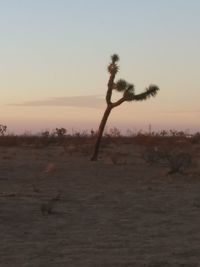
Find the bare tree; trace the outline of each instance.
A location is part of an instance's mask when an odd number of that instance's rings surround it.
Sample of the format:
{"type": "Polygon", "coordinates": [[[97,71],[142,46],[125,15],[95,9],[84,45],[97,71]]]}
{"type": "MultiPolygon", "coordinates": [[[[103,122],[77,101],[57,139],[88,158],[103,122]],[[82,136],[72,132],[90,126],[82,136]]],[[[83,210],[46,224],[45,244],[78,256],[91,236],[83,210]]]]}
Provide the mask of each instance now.
{"type": "Polygon", "coordinates": [[[105,126],[110,113],[112,109],[122,104],[123,102],[128,101],[140,101],[147,100],[150,96],[155,97],[159,89],[156,85],[151,85],[143,92],[139,94],[135,94],[134,85],[129,83],[122,79],[121,79],[116,82],[114,81],[117,73],[119,69],[117,63],[119,60],[119,55],[115,54],[111,56],[111,62],[108,67],[108,71],[110,75],[108,83],[108,87],[106,96],[106,100],[107,106],[100,123],[97,135],[97,137],[93,155],[91,159],[92,161],[96,161],[98,157],[99,150],[100,144],[105,126]],[[113,103],[111,99],[113,90],[124,93],[123,94],[123,95],[118,101],[114,102],[113,103]]]}

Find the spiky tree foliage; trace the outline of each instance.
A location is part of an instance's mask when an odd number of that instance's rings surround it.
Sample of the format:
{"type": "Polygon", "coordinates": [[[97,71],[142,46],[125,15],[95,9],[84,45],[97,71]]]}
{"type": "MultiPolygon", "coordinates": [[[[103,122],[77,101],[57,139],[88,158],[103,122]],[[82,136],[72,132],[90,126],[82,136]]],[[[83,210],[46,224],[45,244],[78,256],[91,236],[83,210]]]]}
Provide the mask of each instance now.
{"type": "Polygon", "coordinates": [[[95,147],[93,155],[91,159],[92,161],[96,161],[98,156],[99,149],[102,136],[107,120],[112,109],[122,104],[123,102],[128,101],[128,102],[133,101],[140,101],[147,100],[148,98],[156,96],[157,93],[159,89],[156,85],[151,85],[147,88],[143,92],[139,94],[135,94],[135,89],[133,84],[129,84],[126,80],[121,79],[116,82],[114,81],[116,75],[119,70],[119,65],[118,67],[117,63],[119,60],[119,56],[115,54],[111,56],[111,62],[108,66],[108,71],[110,75],[107,86],[108,86],[106,97],[107,108],[106,109],[103,116],[99,126],[95,147]],[[114,102],[113,103],[111,99],[113,90],[124,93],[123,94],[123,95],[118,101],[114,102]]]}

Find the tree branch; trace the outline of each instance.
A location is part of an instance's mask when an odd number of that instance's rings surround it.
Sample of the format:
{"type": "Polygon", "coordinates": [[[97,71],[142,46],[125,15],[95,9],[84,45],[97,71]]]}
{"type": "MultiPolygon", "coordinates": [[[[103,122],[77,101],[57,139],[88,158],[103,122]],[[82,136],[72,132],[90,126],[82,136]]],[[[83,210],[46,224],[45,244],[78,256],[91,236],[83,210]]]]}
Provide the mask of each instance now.
{"type": "Polygon", "coordinates": [[[127,100],[125,99],[127,98],[123,97],[117,101],[113,103],[112,104],[112,108],[116,107],[120,105],[127,100]]]}
{"type": "Polygon", "coordinates": [[[111,73],[108,83],[108,91],[107,89],[106,99],[107,105],[110,105],[111,103],[112,92],[114,85],[115,73],[111,73]]]}
{"type": "Polygon", "coordinates": [[[135,101],[142,101],[148,99],[150,97],[155,97],[159,89],[160,88],[155,85],[150,85],[149,88],[147,88],[145,92],[135,95],[134,94],[132,100],[135,101]]]}

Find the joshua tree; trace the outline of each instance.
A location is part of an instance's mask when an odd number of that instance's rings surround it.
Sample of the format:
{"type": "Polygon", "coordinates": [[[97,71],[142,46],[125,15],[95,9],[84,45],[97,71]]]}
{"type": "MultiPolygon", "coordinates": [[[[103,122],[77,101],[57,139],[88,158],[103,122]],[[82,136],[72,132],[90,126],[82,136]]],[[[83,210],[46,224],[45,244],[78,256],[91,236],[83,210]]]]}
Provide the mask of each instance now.
{"type": "Polygon", "coordinates": [[[143,92],[139,94],[135,94],[134,85],[129,83],[122,79],[121,79],[116,82],[114,80],[119,68],[117,64],[117,61],[119,61],[119,55],[115,54],[111,56],[111,62],[108,67],[108,71],[110,75],[108,83],[108,87],[106,96],[106,100],[107,106],[101,121],[98,129],[96,142],[93,155],[91,159],[92,161],[96,161],[98,156],[99,149],[102,136],[107,120],[112,109],[122,104],[123,102],[128,101],[140,101],[147,100],[150,96],[154,97],[159,89],[156,85],[151,85],[143,92]],[[112,93],[113,89],[123,93],[123,95],[118,101],[114,102],[111,101],[112,93]]]}

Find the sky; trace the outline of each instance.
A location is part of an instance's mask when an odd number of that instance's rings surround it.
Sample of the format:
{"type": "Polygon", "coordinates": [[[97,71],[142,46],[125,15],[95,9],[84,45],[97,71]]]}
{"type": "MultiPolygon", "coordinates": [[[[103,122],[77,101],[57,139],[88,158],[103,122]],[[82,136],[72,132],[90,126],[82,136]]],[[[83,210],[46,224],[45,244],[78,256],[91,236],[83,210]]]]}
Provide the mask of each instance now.
{"type": "MultiPolygon", "coordinates": [[[[200,109],[199,105],[200,93],[200,49],[200,0],[194,0],[59,0],[0,0],[0,32],[1,36],[0,49],[0,124],[7,125],[9,132],[20,133],[28,131],[33,133],[64,126],[69,131],[76,130],[97,129],[106,105],[105,97],[109,75],[107,69],[112,54],[117,53],[120,58],[119,65],[120,69],[115,80],[122,78],[135,85],[136,93],[140,93],[151,84],[159,85],[160,91],[156,97],[140,103],[132,102],[123,104],[111,112],[107,127],[118,127],[121,131],[132,130],[147,130],[151,123],[152,130],[173,129],[192,131],[200,131],[200,109]]],[[[120,93],[114,93],[113,100],[120,98],[120,93]]]]}

